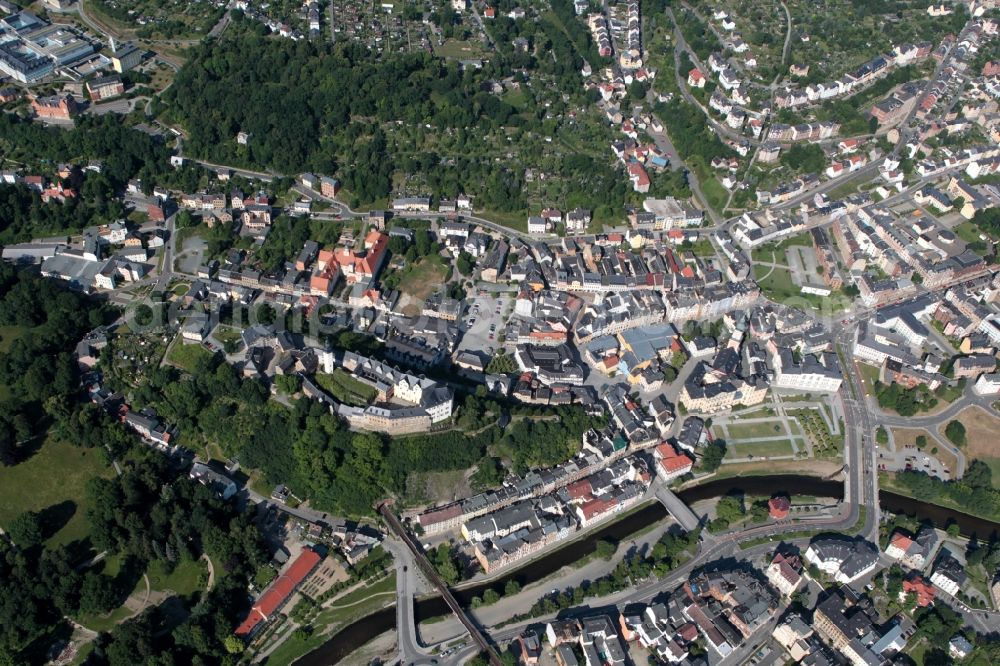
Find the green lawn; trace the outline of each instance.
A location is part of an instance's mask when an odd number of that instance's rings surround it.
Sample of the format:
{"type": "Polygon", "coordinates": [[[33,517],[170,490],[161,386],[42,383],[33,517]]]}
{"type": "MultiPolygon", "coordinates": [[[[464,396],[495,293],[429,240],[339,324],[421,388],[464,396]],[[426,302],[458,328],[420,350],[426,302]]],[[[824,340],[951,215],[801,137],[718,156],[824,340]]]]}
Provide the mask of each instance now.
{"type": "Polygon", "coordinates": [[[813,247],[812,235],[808,232],[804,232],[787,238],[779,242],[775,245],[774,249],[783,256],[783,254],[789,247],[813,247]]]}
{"type": "Polygon", "coordinates": [[[864,363],[859,363],[858,367],[867,391],[871,391],[873,388],[876,381],[878,381],[880,373],[880,368],[864,363]]]}
{"type": "Polygon", "coordinates": [[[786,268],[778,268],[769,266],[755,265],[754,270],[755,278],[761,289],[766,295],[774,300],[778,300],[801,295],[800,288],[793,283],[790,270],[786,268]]]}
{"type": "Polygon", "coordinates": [[[207,573],[207,568],[204,560],[196,560],[184,559],[168,575],[164,570],[163,563],[157,560],[150,564],[147,572],[150,582],[151,589],[155,591],[171,591],[180,596],[186,596],[202,589],[202,575],[207,573]]]}
{"type": "Polygon", "coordinates": [[[784,429],[778,421],[773,421],[768,423],[756,423],[752,424],[734,423],[727,424],[726,428],[732,442],[738,442],[743,439],[772,437],[783,433],[784,429]]]}
{"type": "Polygon", "coordinates": [[[483,51],[480,45],[476,42],[470,40],[464,41],[453,39],[446,39],[442,45],[434,47],[435,53],[438,57],[447,58],[452,58],[461,60],[468,59],[476,59],[482,57],[483,51]]]}
{"type": "Polygon", "coordinates": [[[61,525],[48,541],[49,545],[60,545],[88,538],[89,526],[85,517],[87,505],[85,486],[89,479],[99,476],[110,477],[113,473],[100,450],[80,448],[49,437],[34,455],[13,467],[0,467],[0,526],[6,527],[14,517],[27,510],[38,511],[53,508],[52,523],[61,525]]]}
{"type": "Polygon", "coordinates": [[[109,632],[117,625],[133,616],[133,611],[125,606],[121,606],[108,614],[104,615],[80,615],[75,618],[77,622],[88,629],[98,632],[109,632]]]}
{"type": "Polygon", "coordinates": [[[0,326],[0,353],[7,353],[15,340],[23,335],[28,331],[27,327],[16,325],[0,326]]]}
{"type": "Polygon", "coordinates": [[[707,200],[707,204],[712,208],[720,211],[725,205],[729,195],[727,191],[715,176],[713,171],[709,169],[704,160],[699,156],[693,156],[685,160],[690,167],[694,170],[698,178],[701,189],[707,200]]]}
{"type": "Polygon", "coordinates": [[[992,472],[992,484],[994,488],[1000,489],[1000,457],[981,457],[979,459],[986,463],[990,468],[992,472]]]}
{"type": "Polygon", "coordinates": [[[241,331],[231,326],[219,325],[214,330],[211,336],[224,344],[231,343],[239,343],[242,339],[241,331]]]}
{"type": "Polygon", "coordinates": [[[186,344],[182,339],[178,338],[174,343],[167,357],[168,362],[180,368],[188,371],[192,371],[199,360],[203,358],[207,359],[211,357],[211,353],[199,344],[190,343],[186,344]]]}
{"type": "Polygon", "coordinates": [[[316,373],[315,378],[317,384],[336,399],[341,402],[358,406],[370,404],[377,397],[377,391],[370,386],[356,379],[343,369],[337,367],[332,374],[316,373]]]}
{"type": "Polygon", "coordinates": [[[952,229],[961,239],[967,243],[983,242],[979,235],[987,236],[977,226],[970,221],[965,220],[952,229]]]}
{"type": "Polygon", "coordinates": [[[764,457],[793,455],[794,451],[791,441],[787,439],[777,439],[758,442],[748,443],[731,443],[727,442],[727,458],[764,457]]]}

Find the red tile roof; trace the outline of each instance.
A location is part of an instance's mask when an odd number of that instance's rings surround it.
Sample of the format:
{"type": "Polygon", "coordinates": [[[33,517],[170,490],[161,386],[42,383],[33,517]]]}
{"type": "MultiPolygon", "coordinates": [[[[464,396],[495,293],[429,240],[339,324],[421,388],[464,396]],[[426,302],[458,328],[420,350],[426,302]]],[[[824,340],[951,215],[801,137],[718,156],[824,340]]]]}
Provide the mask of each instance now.
{"type": "Polygon", "coordinates": [[[779,496],[769,499],[768,503],[769,511],[771,518],[778,520],[782,519],[788,516],[790,509],[790,503],[788,498],[779,496]]]}
{"type": "Polygon", "coordinates": [[[323,558],[313,549],[305,549],[287,569],[272,584],[258,599],[249,612],[246,618],[235,631],[237,636],[249,636],[261,622],[266,620],[285,603],[297,587],[313,570],[323,558]]]}
{"type": "Polygon", "coordinates": [[[692,460],[687,456],[678,452],[669,444],[663,443],[656,448],[656,455],[659,459],[659,463],[663,470],[669,474],[675,473],[681,470],[686,470],[692,468],[692,460]]]}
{"type": "Polygon", "coordinates": [[[909,536],[901,532],[895,532],[891,538],[890,545],[896,547],[905,552],[909,549],[913,542],[909,536]]]}
{"type": "Polygon", "coordinates": [[[932,585],[930,584],[918,575],[911,578],[903,580],[903,593],[915,592],[918,606],[925,607],[931,604],[935,597],[936,593],[932,585]]]}

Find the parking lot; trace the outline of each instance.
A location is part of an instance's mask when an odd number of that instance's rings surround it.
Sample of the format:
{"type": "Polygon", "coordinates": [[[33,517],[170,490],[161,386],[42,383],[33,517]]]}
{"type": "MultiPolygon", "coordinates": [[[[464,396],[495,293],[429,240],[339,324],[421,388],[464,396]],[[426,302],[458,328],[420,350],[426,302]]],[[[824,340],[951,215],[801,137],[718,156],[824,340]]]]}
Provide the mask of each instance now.
{"type": "Polygon", "coordinates": [[[466,308],[459,322],[464,334],[457,351],[478,353],[486,363],[501,345],[500,338],[506,321],[513,309],[513,294],[482,292],[476,291],[466,299],[466,308]]]}

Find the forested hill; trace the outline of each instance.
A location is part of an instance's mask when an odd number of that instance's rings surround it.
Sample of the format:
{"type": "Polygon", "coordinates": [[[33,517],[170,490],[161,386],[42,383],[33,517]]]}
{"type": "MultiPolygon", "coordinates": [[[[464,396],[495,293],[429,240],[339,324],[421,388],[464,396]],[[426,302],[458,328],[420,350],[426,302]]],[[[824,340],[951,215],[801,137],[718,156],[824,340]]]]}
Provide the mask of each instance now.
{"type": "Polygon", "coordinates": [[[523,210],[523,154],[531,150],[527,133],[535,133],[537,143],[559,121],[563,108],[549,106],[549,97],[564,105],[560,94],[566,92],[571,103],[587,104],[579,72],[584,60],[573,40],[550,26],[555,38],[548,37],[545,21],[531,28],[538,47],[561,51],[558,59],[496,52],[478,69],[423,53],[373,55],[359,45],[298,42],[264,37],[238,19],[222,40],[208,42],[194,52],[156,109],[165,119],[188,130],[185,153],[221,163],[271,169],[288,175],[308,171],[339,176],[348,192],[360,202],[372,202],[390,195],[393,171],[420,175],[430,193],[452,197],[463,191],[475,195],[481,207],[503,211],[523,210]],[[546,85],[534,88],[516,108],[502,96],[488,92],[489,84],[517,74],[520,69],[545,78],[546,85]],[[240,131],[252,134],[248,145],[239,145],[234,138],[240,131]]]}

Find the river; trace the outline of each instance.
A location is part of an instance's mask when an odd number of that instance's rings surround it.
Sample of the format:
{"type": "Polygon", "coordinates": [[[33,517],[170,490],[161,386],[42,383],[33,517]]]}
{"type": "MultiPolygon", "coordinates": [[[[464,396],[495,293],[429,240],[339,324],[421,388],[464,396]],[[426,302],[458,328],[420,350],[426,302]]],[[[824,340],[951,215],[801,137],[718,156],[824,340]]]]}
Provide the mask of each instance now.
{"type": "MultiPolygon", "coordinates": [[[[546,577],[594,551],[599,540],[608,539],[619,541],[643,528],[668,518],[662,504],[656,502],[594,531],[567,547],[560,548],[494,580],[455,591],[455,597],[465,606],[490,587],[502,595],[506,582],[514,579],[523,587],[546,577]]],[[[678,497],[687,504],[735,493],[760,496],[784,493],[842,500],[844,491],[843,482],[798,475],[735,477],[714,480],[677,492],[678,497]]],[[[382,633],[393,629],[395,624],[395,605],[367,616],[347,626],[318,648],[296,662],[296,666],[325,666],[338,663],[359,647],[382,633]]],[[[977,534],[982,538],[993,532],[1000,532],[1000,524],[971,516],[946,508],[928,504],[886,491],[880,491],[880,504],[885,511],[904,513],[931,521],[942,527],[952,521],[958,522],[963,534],[977,534]]],[[[418,622],[448,613],[449,609],[440,597],[433,597],[415,603],[415,614],[418,622]]]]}

